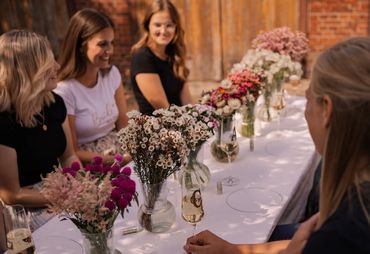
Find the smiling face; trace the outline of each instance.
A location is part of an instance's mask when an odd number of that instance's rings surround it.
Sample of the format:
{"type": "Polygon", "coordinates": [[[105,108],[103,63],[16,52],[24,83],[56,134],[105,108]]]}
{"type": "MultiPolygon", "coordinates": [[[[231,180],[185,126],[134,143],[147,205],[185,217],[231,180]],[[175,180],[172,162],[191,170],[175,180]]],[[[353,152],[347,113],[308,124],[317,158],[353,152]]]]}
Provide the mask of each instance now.
{"type": "Polygon", "coordinates": [[[157,47],[158,46],[164,47],[171,43],[175,35],[176,31],[176,26],[174,22],[172,20],[168,11],[161,11],[152,15],[152,16],[149,23],[149,37],[150,43],[154,43],[157,47]]]}
{"type": "Polygon", "coordinates": [[[97,33],[89,39],[87,41],[86,48],[86,52],[85,54],[88,60],[87,64],[98,69],[107,68],[110,66],[110,57],[112,56],[114,48],[113,46],[114,40],[114,33],[113,29],[109,27],[104,29],[97,33]]]}

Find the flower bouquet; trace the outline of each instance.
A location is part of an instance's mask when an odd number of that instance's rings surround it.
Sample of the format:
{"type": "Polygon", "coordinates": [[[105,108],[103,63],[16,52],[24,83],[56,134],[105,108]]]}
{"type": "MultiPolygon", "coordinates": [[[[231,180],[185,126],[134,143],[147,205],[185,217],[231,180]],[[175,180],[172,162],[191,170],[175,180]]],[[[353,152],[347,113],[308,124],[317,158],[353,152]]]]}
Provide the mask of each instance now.
{"type": "MultiPolygon", "coordinates": [[[[178,170],[184,165],[189,152],[186,142],[181,132],[166,127],[166,121],[171,120],[166,118],[144,115],[136,111],[132,111],[128,113],[129,120],[127,126],[119,131],[119,141],[122,145],[122,149],[128,152],[135,163],[134,170],[142,183],[144,198],[144,204],[140,206],[138,217],[140,224],[149,231],[154,232],[162,232],[169,229],[175,219],[175,213],[173,205],[164,197],[165,191],[163,191],[165,180],[173,173],[178,170]]],[[[172,121],[177,120],[173,117],[172,121]]]]}
{"type": "Polygon", "coordinates": [[[278,53],[282,55],[289,55],[293,61],[300,61],[308,54],[309,50],[308,40],[306,36],[303,32],[297,31],[293,32],[289,27],[279,27],[267,32],[263,32],[258,35],[252,42],[252,47],[258,50],[263,50],[261,49],[269,50],[273,52],[278,53]]]}
{"type": "MultiPolygon", "coordinates": [[[[188,105],[182,106],[171,105],[168,109],[160,109],[153,112],[153,115],[161,118],[165,127],[174,130],[181,132],[184,139],[190,152],[187,162],[186,167],[195,171],[199,178],[200,184],[202,188],[205,188],[210,178],[210,172],[207,166],[202,163],[197,161],[197,156],[203,143],[214,135],[214,128],[218,126],[218,116],[213,107],[205,105],[197,104],[193,105],[189,104],[188,105]]],[[[181,183],[182,174],[179,178],[181,183]]]]}
{"type": "Polygon", "coordinates": [[[228,80],[234,85],[240,87],[239,89],[245,94],[245,101],[240,110],[242,117],[242,123],[239,131],[242,136],[251,138],[250,142],[251,150],[253,150],[253,141],[252,137],[254,136],[254,112],[255,104],[264,85],[263,86],[262,80],[264,76],[263,72],[256,73],[248,69],[233,70],[228,76],[228,80]]]}
{"type": "Polygon", "coordinates": [[[299,62],[295,62],[291,60],[290,56],[286,55],[282,55],[271,51],[262,49],[263,50],[249,50],[240,63],[234,65],[231,72],[233,72],[247,68],[248,68],[256,72],[263,72],[264,76],[263,80],[264,86],[262,90],[264,101],[264,112],[261,120],[271,121],[271,117],[269,109],[272,92],[281,90],[283,81],[294,75],[300,77],[303,73],[301,64],[299,62]]]}
{"type": "Polygon", "coordinates": [[[89,248],[84,249],[90,253],[109,253],[109,238],[113,235],[111,231],[115,220],[120,213],[123,217],[125,211],[127,211],[133,199],[137,202],[137,198],[135,182],[130,179],[131,168],[127,167],[121,169],[120,165],[123,159],[121,155],[117,155],[112,165],[104,165],[101,157],[96,157],[92,163],[85,166],[85,168],[81,168],[79,163],[75,162],[69,167],[63,168],[56,168],[54,172],[50,173],[42,180],[43,184],[41,192],[44,197],[50,202],[47,209],[56,214],[60,214],[73,222],[85,237],[89,248]]]}

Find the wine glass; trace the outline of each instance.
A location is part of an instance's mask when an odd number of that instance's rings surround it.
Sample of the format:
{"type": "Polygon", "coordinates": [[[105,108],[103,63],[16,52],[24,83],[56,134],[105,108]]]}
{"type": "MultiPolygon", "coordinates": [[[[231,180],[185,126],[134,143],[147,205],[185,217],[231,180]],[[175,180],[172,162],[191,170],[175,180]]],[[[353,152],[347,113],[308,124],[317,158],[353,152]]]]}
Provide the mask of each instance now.
{"type": "Polygon", "coordinates": [[[34,241],[33,241],[29,224],[29,217],[25,210],[23,206],[19,205],[6,205],[3,209],[3,214],[7,245],[8,252],[9,254],[24,253],[34,253],[35,249],[34,241]]]}
{"type": "Polygon", "coordinates": [[[182,214],[182,218],[187,222],[193,225],[193,230],[192,235],[194,236],[196,228],[197,223],[201,221],[204,215],[202,195],[201,192],[201,187],[199,179],[194,170],[190,170],[184,169],[181,185],[182,189],[182,202],[181,206],[182,214]]]}
{"type": "MultiPolygon", "coordinates": [[[[236,130],[234,125],[232,122],[231,130],[229,131],[224,131],[223,128],[223,124],[221,124],[221,133],[220,144],[220,148],[227,156],[228,161],[228,165],[230,165],[233,153],[237,147],[238,146],[236,138],[236,130]]],[[[238,184],[239,183],[239,179],[235,177],[231,176],[229,176],[222,179],[222,184],[226,186],[234,186],[238,184]]]]}
{"type": "Polygon", "coordinates": [[[283,88],[282,90],[278,91],[275,92],[272,97],[271,102],[271,107],[276,111],[277,115],[277,135],[280,136],[282,135],[280,131],[281,113],[283,109],[284,109],[286,105],[285,98],[285,92],[283,88]]]}

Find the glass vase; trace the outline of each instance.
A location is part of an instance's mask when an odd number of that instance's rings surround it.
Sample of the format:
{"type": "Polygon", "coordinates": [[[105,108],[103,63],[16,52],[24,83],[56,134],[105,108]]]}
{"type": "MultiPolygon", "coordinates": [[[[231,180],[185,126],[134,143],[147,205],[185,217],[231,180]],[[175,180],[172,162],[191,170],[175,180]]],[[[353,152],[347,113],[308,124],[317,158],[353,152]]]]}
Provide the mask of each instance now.
{"type": "Polygon", "coordinates": [[[81,232],[83,239],[84,253],[87,254],[109,254],[113,253],[113,232],[112,227],[105,232],[93,233],[89,233],[82,231],[81,232]]]}
{"type": "Polygon", "coordinates": [[[244,106],[243,105],[240,109],[241,118],[242,117],[240,126],[239,127],[239,133],[244,137],[245,137],[249,138],[254,136],[255,134],[254,121],[255,123],[255,117],[254,113],[255,103],[248,103],[248,105],[244,106]]]}
{"type": "Polygon", "coordinates": [[[236,134],[233,115],[229,115],[231,116],[223,117],[221,118],[219,126],[217,128],[215,138],[211,145],[211,153],[212,155],[217,161],[222,162],[228,163],[229,162],[228,155],[222,147],[223,143],[222,141],[224,140],[226,136],[231,136],[231,140],[232,138],[235,142],[234,143],[233,149],[230,153],[230,161],[234,161],[236,158],[239,152],[239,146],[237,142],[236,141],[236,134]]]}
{"type": "Polygon", "coordinates": [[[256,110],[256,114],[258,119],[265,122],[271,122],[272,118],[271,111],[271,102],[272,92],[270,89],[266,89],[264,90],[262,96],[259,96],[259,99],[257,103],[256,110]]]}
{"type": "Polygon", "coordinates": [[[140,207],[138,213],[138,220],[140,225],[145,229],[150,232],[156,233],[160,233],[169,230],[175,221],[176,214],[174,207],[171,202],[167,201],[167,190],[165,181],[160,183],[153,184],[147,183],[141,183],[142,190],[144,202],[140,207]]]}
{"type": "Polygon", "coordinates": [[[201,151],[201,146],[198,146],[195,150],[190,152],[188,158],[188,160],[186,166],[184,166],[184,170],[181,170],[179,177],[179,181],[181,185],[182,179],[185,169],[188,171],[193,171],[197,175],[199,183],[201,190],[204,190],[210,181],[211,175],[209,168],[203,163],[199,161],[198,160],[198,156],[200,149],[201,151]]]}

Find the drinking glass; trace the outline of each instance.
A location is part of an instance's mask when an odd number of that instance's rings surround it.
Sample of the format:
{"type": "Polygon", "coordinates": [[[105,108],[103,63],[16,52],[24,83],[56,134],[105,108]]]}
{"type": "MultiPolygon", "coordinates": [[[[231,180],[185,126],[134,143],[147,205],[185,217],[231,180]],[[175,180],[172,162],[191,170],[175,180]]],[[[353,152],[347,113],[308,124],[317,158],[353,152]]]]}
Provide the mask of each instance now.
{"type": "Polygon", "coordinates": [[[274,93],[273,93],[271,101],[271,107],[276,111],[277,115],[277,135],[280,136],[282,135],[280,131],[281,113],[283,109],[284,109],[286,105],[285,98],[285,92],[283,88],[282,90],[278,91],[277,91],[274,93]]]}
{"type": "Polygon", "coordinates": [[[182,218],[187,222],[193,225],[193,235],[194,235],[196,228],[197,223],[201,221],[204,215],[202,195],[201,194],[201,185],[198,176],[194,170],[189,170],[185,168],[183,173],[181,185],[182,189],[182,203],[181,207],[182,211],[182,218]]]}
{"type": "Polygon", "coordinates": [[[35,246],[33,241],[29,224],[29,217],[25,210],[23,206],[19,205],[6,205],[3,209],[3,214],[7,245],[8,254],[30,254],[35,252],[35,246]]]}
{"type": "MultiPolygon", "coordinates": [[[[229,168],[231,163],[232,157],[232,155],[238,145],[237,143],[236,136],[236,131],[235,126],[233,120],[233,125],[230,131],[225,131],[221,130],[220,147],[220,148],[227,156],[228,162],[229,168]]],[[[231,176],[229,176],[222,179],[222,184],[226,186],[234,186],[238,184],[239,183],[239,179],[235,177],[231,176]]],[[[223,125],[220,126],[223,127],[223,125]]]]}

